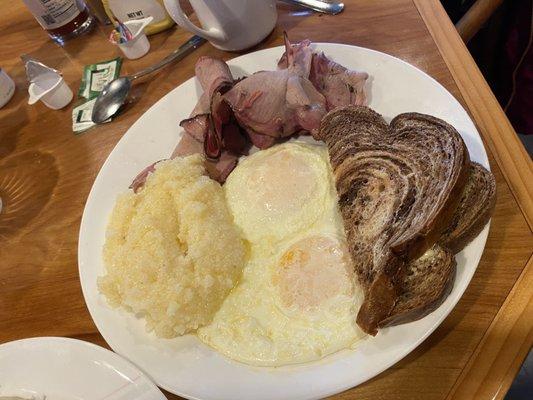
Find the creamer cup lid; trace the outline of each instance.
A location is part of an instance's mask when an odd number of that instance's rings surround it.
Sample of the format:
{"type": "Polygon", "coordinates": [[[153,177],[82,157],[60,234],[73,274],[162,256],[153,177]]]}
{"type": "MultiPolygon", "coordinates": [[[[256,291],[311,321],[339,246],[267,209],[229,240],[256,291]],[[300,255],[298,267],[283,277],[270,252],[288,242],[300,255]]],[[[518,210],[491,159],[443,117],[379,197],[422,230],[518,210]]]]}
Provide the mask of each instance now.
{"type": "Polygon", "coordinates": [[[61,77],[61,73],[57,70],[53,68],[47,66],[41,62],[25,54],[21,56],[21,58],[25,65],[26,73],[28,81],[31,83],[37,82],[38,77],[48,73],[53,73],[57,74],[61,77]]]}

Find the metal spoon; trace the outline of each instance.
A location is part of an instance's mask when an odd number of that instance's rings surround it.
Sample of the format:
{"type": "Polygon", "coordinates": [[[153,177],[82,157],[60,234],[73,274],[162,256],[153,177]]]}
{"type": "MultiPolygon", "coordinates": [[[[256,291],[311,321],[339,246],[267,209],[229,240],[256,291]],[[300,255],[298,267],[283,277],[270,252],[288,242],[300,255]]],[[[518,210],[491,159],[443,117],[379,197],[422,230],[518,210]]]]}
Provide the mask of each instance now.
{"type": "Polygon", "coordinates": [[[159,62],[149,67],[130,76],[120,77],[107,84],[97,98],[92,111],[92,121],[96,123],[103,123],[113,116],[119,110],[126,100],[128,94],[134,80],[156,71],[164,67],[172,62],[180,60],[207,41],[199,36],[194,36],[183,45],[159,62]]]}
{"type": "Polygon", "coordinates": [[[288,3],[305,7],[323,13],[335,15],[343,11],[344,5],[342,2],[338,3],[322,1],[318,0],[281,0],[288,3]]]}

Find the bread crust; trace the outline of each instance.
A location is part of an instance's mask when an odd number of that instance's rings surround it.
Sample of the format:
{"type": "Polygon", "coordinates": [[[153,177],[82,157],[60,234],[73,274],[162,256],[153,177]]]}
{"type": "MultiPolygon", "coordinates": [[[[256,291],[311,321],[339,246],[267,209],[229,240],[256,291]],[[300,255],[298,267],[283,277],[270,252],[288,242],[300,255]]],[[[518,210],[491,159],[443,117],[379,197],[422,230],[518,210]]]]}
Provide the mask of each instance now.
{"type": "MultiPolygon", "coordinates": [[[[445,259],[439,262],[439,268],[444,269],[445,281],[440,281],[437,279],[431,279],[431,276],[425,278],[431,281],[432,286],[436,293],[431,297],[427,296],[428,300],[418,306],[404,309],[398,312],[394,308],[388,317],[379,322],[379,328],[402,324],[415,321],[424,317],[438,308],[450,294],[454,284],[456,275],[456,261],[451,251],[443,248],[439,248],[440,252],[445,255],[445,259]]],[[[407,268],[408,270],[413,261],[407,268]]]]}
{"type": "Polygon", "coordinates": [[[398,264],[396,274],[392,277],[386,274],[381,274],[376,277],[366,292],[373,295],[366,295],[356,318],[356,322],[365,332],[374,336],[377,334],[381,321],[391,313],[400,295],[400,283],[406,266],[404,261],[392,256],[390,262],[398,264]]]}
{"type": "Polygon", "coordinates": [[[475,162],[471,162],[466,185],[462,194],[460,204],[453,216],[451,226],[448,226],[439,241],[444,246],[448,247],[456,254],[463,250],[483,229],[490,219],[496,203],[496,184],[493,174],[481,165],[475,162]],[[466,225],[464,222],[465,218],[467,221],[466,225]],[[474,203],[477,207],[472,206],[474,203]]]}

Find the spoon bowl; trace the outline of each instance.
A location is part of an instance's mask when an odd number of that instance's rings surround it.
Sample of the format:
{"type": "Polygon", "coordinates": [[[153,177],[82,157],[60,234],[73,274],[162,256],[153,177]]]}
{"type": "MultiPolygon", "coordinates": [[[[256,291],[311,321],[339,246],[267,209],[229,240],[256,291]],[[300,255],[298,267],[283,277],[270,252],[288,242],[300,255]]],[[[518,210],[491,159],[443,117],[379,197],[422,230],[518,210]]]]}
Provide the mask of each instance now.
{"type": "Polygon", "coordinates": [[[131,87],[131,78],[127,77],[121,77],[112,81],[105,85],[102,91],[95,102],[92,114],[92,121],[98,124],[103,123],[113,116],[122,106],[126,100],[131,87]]]}

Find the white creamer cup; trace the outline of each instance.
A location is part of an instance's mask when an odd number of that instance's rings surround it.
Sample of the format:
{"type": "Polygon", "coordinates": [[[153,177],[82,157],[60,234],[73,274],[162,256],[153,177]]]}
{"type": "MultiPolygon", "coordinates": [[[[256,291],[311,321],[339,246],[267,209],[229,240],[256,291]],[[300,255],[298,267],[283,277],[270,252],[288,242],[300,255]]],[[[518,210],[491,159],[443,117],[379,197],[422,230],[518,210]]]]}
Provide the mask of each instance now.
{"type": "Polygon", "coordinates": [[[128,59],[138,59],[147,54],[150,48],[150,43],[143,29],[154,19],[151,17],[140,19],[141,20],[133,20],[124,22],[124,25],[131,31],[133,38],[127,42],[123,43],[117,43],[118,46],[128,59]]]}
{"type": "Polygon", "coordinates": [[[0,108],[7,104],[13,96],[15,89],[15,84],[11,77],[2,69],[0,67],[0,108]]]}
{"type": "Polygon", "coordinates": [[[36,81],[31,83],[28,89],[30,97],[28,102],[30,105],[36,103],[39,99],[48,107],[55,110],[63,108],[70,103],[73,97],[73,93],[64,80],[62,76],[54,72],[49,72],[37,77],[36,81]]]}

